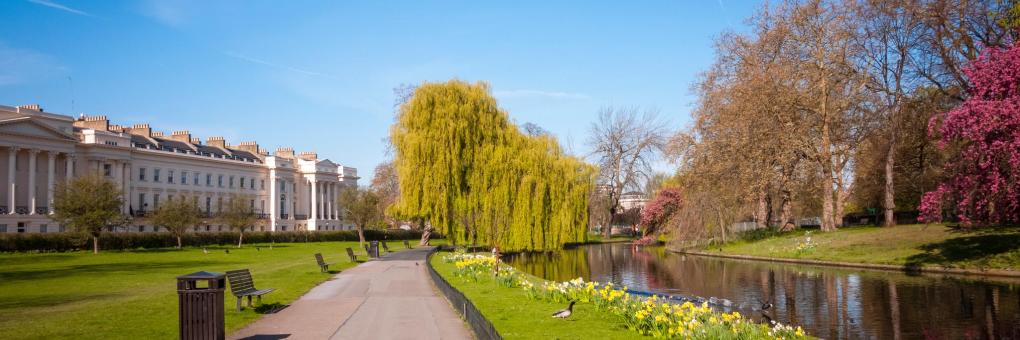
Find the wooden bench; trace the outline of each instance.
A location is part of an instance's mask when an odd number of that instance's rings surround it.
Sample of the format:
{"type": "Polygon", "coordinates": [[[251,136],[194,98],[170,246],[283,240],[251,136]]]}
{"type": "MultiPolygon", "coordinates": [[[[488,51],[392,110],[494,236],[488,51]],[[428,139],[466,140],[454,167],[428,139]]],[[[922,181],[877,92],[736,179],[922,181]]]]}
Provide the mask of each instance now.
{"type": "Polygon", "coordinates": [[[259,303],[261,303],[261,296],[275,291],[275,288],[264,289],[260,290],[255,287],[253,281],[250,271],[247,269],[241,269],[239,270],[227,271],[226,273],[230,288],[232,294],[237,298],[237,302],[236,307],[239,312],[242,308],[241,301],[243,297],[247,297],[248,308],[252,306],[252,296],[257,297],[259,303]]]}
{"type": "Polygon", "coordinates": [[[412,249],[411,245],[410,245],[408,240],[404,240],[403,243],[405,245],[406,249],[412,249]]]}
{"type": "Polygon", "coordinates": [[[322,253],[317,253],[315,254],[314,254],[316,261],[320,268],[321,273],[322,272],[326,272],[328,271],[328,267],[330,264],[325,262],[321,254],[322,253]]]}
{"type": "Polygon", "coordinates": [[[353,250],[349,246],[348,248],[347,246],[346,251],[351,261],[352,262],[356,262],[356,256],[353,250]]]}

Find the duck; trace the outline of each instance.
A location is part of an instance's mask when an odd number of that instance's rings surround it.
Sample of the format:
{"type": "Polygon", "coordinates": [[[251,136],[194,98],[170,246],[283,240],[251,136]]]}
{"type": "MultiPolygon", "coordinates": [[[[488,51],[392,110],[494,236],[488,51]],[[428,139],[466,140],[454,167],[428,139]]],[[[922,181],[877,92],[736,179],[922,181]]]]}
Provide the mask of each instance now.
{"type": "Polygon", "coordinates": [[[553,318],[566,318],[571,316],[572,314],[572,307],[574,306],[575,302],[576,301],[571,301],[566,309],[561,310],[554,313],[552,315],[553,318]]]}

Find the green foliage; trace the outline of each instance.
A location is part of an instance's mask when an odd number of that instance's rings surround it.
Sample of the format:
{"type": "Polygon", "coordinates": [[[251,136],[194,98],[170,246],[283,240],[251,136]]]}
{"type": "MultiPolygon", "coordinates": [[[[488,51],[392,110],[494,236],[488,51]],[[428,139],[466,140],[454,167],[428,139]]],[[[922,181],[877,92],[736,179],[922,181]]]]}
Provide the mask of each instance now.
{"type": "MultiPolygon", "coordinates": [[[[8,233],[0,235],[0,252],[64,252],[84,249],[88,247],[88,237],[73,233],[8,233]]],[[[177,238],[170,233],[154,232],[118,232],[101,234],[98,242],[103,245],[104,249],[113,250],[151,249],[175,247],[177,238]]],[[[343,231],[302,231],[250,232],[245,233],[246,239],[252,243],[293,243],[339,241],[359,241],[359,236],[355,231],[345,230],[343,231]]],[[[195,232],[185,233],[181,236],[184,243],[194,247],[217,245],[221,246],[236,242],[240,235],[236,232],[195,232]]],[[[421,231],[389,230],[367,230],[364,237],[368,240],[413,240],[421,237],[421,231]]]]}
{"type": "Polygon", "coordinates": [[[98,239],[103,229],[109,226],[121,225],[127,218],[121,213],[122,201],[121,192],[115,183],[99,175],[95,174],[75,178],[68,182],[58,183],[54,189],[54,200],[53,207],[55,212],[50,218],[73,231],[90,234],[93,240],[93,252],[98,253],[98,239]]]}
{"type": "Polygon", "coordinates": [[[239,231],[237,247],[240,248],[243,242],[244,235],[244,231],[249,228],[254,229],[254,225],[256,218],[254,211],[249,204],[249,200],[236,196],[231,198],[225,208],[217,214],[217,220],[232,230],[239,231]]]}
{"type": "Polygon", "coordinates": [[[396,153],[394,164],[400,181],[400,198],[392,210],[402,219],[423,219],[448,236],[453,242],[497,245],[506,251],[555,249],[566,243],[584,241],[588,213],[587,201],[593,173],[591,166],[562,152],[554,138],[543,134],[532,136],[525,135],[507,119],[507,113],[500,109],[485,83],[471,84],[453,79],[444,83],[425,83],[418,87],[411,98],[401,106],[397,122],[392,126],[391,137],[396,153]]]}
{"type": "Polygon", "coordinates": [[[201,222],[201,213],[195,201],[182,197],[169,200],[160,205],[153,213],[150,218],[152,224],[166,228],[172,234],[178,238],[178,248],[182,246],[181,241],[181,235],[185,233],[187,229],[193,227],[201,222]]]}
{"type": "MultiPolygon", "coordinates": [[[[365,229],[383,221],[383,212],[381,209],[379,196],[372,191],[364,188],[352,187],[347,187],[340,192],[339,199],[339,206],[342,207],[344,219],[354,222],[359,234],[362,235],[365,229]]],[[[359,236],[362,244],[365,240],[363,236],[359,236]]]]}

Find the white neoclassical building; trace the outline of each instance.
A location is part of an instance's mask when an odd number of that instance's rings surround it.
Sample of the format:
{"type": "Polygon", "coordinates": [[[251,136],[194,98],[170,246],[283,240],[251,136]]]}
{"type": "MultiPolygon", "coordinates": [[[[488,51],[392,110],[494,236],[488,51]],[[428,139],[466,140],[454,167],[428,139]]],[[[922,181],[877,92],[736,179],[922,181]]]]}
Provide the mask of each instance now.
{"type": "MultiPolygon", "coordinates": [[[[210,137],[203,143],[186,131],[175,131],[169,135],[153,131],[148,124],[136,124],[129,127],[110,124],[106,116],[81,116],[77,118],[45,112],[38,105],[0,106],[0,177],[7,181],[0,192],[0,233],[57,232],[65,229],[51,220],[54,184],[88,173],[98,173],[117,183],[123,192],[123,213],[132,216],[130,224],[117,230],[141,232],[160,231],[146,220],[146,215],[168,199],[191,198],[207,216],[212,216],[231,199],[246,199],[259,217],[257,229],[269,231],[302,230],[346,230],[354,227],[342,221],[336,198],[343,186],[357,186],[357,170],[319,157],[314,151],[296,154],[292,148],[279,148],[271,155],[255,142],[242,142],[232,146],[221,137],[210,137]]],[[[218,231],[226,229],[210,218],[194,231],[218,231]]]]}

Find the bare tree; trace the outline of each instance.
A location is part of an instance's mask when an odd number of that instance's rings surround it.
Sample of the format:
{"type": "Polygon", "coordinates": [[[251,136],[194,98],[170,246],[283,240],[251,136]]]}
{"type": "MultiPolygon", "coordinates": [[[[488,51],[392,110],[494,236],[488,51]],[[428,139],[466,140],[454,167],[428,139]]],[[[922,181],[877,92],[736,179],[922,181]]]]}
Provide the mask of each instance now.
{"type": "Polygon", "coordinates": [[[216,219],[221,223],[228,226],[229,229],[238,231],[239,233],[237,248],[241,248],[243,243],[243,234],[246,229],[250,228],[254,229],[254,225],[256,221],[256,216],[250,202],[247,198],[248,196],[237,195],[231,197],[226,205],[217,215],[216,219]]]}
{"type": "Polygon", "coordinates": [[[360,245],[365,243],[364,231],[366,227],[375,223],[381,219],[381,215],[378,209],[378,198],[375,193],[364,188],[352,187],[345,187],[339,194],[338,202],[342,210],[344,219],[353,222],[356,226],[358,232],[360,245]]]}
{"type": "Polygon", "coordinates": [[[666,133],[665,124],[659,121],[657,110],[646,110],[641,114],[637,108],[621,108],[605,107],[600,109],[598,121],[592,124],[590,130],[589,143],[593,149],[592,154],[599,168],[599,177],[598,184],[608,193],[610,220],[603,232],[606,237],[610,236],[613,219],[619,208],[620,195],[627,189],[639,189],[642,182],[652,175],[652,163],[664,146],[666,133]]]}

